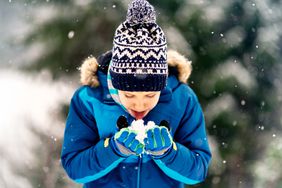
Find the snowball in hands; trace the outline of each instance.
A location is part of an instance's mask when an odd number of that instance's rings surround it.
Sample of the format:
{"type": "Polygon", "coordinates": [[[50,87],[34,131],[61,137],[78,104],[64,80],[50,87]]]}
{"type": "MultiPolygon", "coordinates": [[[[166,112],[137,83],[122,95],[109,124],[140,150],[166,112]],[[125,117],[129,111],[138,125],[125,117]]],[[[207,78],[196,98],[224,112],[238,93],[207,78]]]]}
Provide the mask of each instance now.
{"type": "Polygon", "coordinates": [[[134,120],[131,125],[127,128],[137,134],[135,138],[142,144],[144,145],[144,140],[147,136],[146,132],[150,129],[152,129],[157,126],[153,121],[149,121],[147,125],[144,125],[144,121],[142,120],[136,120],[136,121],[134,120]]]}

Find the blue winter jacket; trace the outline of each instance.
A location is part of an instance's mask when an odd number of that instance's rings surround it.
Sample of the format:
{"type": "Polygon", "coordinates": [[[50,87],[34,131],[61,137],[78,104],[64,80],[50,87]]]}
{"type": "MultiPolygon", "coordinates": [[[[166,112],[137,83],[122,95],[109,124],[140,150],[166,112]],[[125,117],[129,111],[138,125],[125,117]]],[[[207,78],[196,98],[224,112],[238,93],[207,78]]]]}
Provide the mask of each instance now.
{"type": "Polygon", "coordinates": [[[195,184],[203,181],[206,176],[211,155],[206,134],[204,117],[196,95],[189,86],[179,81],[175,75],[170,75],[168,79],[168,85],[161,93],[160,99],[156,107],[143,119],[145,123],[149,121],[153,121],[157,124],[163,120],[167,120],[170,124],[172,136],[177,147],[177,150],[171,149],[167,155],[159,159],[153,159],[149,156],[145,154],[140,157],[136,156],[125,158],[117,154],[112,148],[107,139],[113,136],[117,131],[116,121],[120,115],[125,115],[131,123],[134,119],[117,104],[113,100],[108,91],[106,74],[101,71],[97,71],[96,75],[92,76],[98,76],[99,86],[95,87],[85,86],[80,87],[74,94],[71,100],[68,117],[67,118],[61,157],[62,164],[70,178],[79,183],[83,183],[85,188],[122,188],[120,187],[139,188],[157,187],[166,188],[182,188],[186,184],[195,184]]]}

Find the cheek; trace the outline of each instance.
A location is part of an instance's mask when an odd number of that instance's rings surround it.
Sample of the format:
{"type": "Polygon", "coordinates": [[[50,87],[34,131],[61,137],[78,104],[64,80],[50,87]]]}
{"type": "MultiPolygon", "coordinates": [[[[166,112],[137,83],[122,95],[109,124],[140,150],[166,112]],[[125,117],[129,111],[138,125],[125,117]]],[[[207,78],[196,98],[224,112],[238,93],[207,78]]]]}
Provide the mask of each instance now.
{"type": "Polygon", "coordinates": [[[158,102],[158,99],[154,99],[154,100],[147,101],[149,102],[147,103],[151,110],[153,108],[157,105],[158,102]]]}
{"type": "Polygon", "coordinates": [[[131,104],[130,100],[128,100],[124,98],[121,97],[120,100],[121,104],[126,108],[130,107],[131,105],[131,104]]]}

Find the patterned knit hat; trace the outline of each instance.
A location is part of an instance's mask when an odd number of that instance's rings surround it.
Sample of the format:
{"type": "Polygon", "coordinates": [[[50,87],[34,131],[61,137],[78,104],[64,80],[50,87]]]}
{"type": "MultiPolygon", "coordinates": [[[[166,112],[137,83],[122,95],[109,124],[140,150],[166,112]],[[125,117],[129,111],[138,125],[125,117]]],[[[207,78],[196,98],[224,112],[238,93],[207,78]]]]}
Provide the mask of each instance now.
{"type": "Polygon", "coordinates": [[[154,7],[145,0],[135,0],[128,6],[127,20],[120,24],[115,33],[112,52],[113,54],[110,66],[110,71],[113,87],[119,90],[128,91],[161,91],[166,85],[168,73],[167,58],[167,45],[165,36],[163,31],[156,23],[156,17],[154,7]]]}

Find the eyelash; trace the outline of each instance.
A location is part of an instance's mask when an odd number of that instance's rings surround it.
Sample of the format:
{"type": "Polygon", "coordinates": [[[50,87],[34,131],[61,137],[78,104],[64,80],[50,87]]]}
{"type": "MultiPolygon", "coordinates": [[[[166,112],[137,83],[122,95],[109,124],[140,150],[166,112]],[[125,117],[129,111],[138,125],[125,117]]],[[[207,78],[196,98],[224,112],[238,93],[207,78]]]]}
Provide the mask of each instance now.
{"type": "MultiPolygon", "coordinates": [[[[154,98],[156,96],[154,95],[149,95],[145,97],[151,98],[154,98]]],[[[124,95],[128,98],[133,98],[135,96],[132,96],[124,95]]]]}
{"type": "Polygon", "coordinates": [[[124,95],[128,98],[133,98],[133,96],[124,95]]]}

